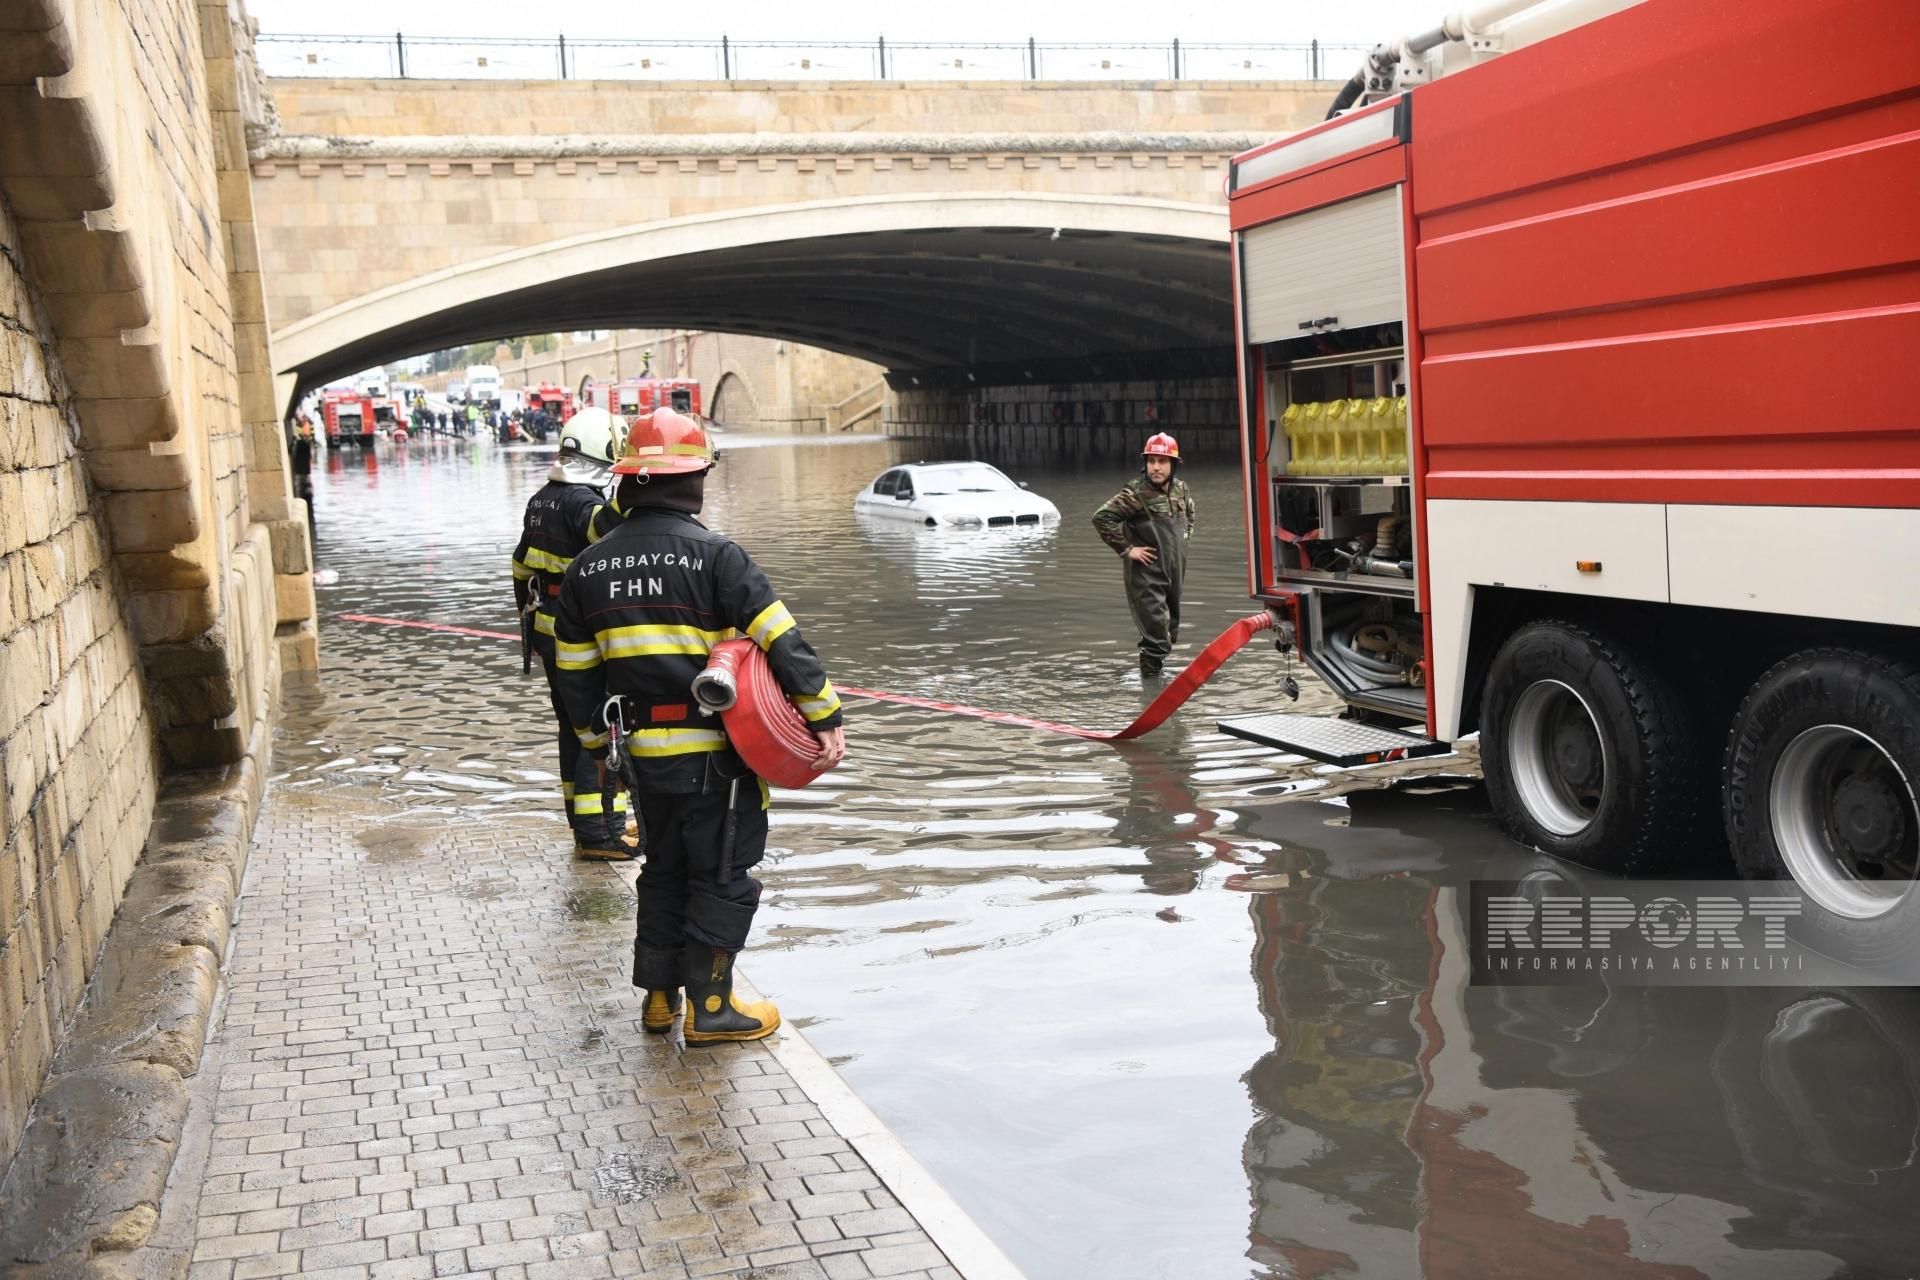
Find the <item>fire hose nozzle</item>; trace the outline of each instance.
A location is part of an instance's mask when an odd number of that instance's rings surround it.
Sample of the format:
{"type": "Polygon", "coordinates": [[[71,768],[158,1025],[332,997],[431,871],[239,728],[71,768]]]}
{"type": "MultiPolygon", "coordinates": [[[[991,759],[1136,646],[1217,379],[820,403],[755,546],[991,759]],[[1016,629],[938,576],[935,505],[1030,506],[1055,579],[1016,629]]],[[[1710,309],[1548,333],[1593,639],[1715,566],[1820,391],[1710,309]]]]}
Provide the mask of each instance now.
{"type": "Polygon", "coordinates": [[[692,681],[691,692],[703,711],[710,713],[724,712],[733,708],[738,698],[737,686],[732,670],[709,667],[702,670],[692,681]]]}

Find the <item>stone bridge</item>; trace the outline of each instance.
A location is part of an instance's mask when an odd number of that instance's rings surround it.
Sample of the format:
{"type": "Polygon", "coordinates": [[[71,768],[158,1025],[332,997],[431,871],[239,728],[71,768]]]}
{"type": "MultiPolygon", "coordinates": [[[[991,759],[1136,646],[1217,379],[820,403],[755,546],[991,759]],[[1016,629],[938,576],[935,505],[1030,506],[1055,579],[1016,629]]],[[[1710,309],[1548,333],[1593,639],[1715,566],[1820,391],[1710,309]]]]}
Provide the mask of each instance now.
{"type": "Polygon", "coordinates": [[[1223,185],[1230,154],[1318,119],[1337,86],[1322,83],[862,84],[330,81],[272,80],[279,130],[253,147],[253,196],[281,396],[386,359],[512,333],[629,326],[722,331],[790,339],[884,365],[897,389],[1188,374],[1230,344],[1223,185]]]}

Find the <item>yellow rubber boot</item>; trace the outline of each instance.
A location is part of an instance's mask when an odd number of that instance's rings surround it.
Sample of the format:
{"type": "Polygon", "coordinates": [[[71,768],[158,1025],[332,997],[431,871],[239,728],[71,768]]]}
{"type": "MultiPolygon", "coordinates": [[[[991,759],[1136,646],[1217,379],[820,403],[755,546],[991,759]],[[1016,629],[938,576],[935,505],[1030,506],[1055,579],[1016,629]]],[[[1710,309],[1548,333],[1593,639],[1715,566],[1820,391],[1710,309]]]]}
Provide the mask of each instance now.
{"type": "Polygon", "coordinates": [[[688,1001],[684,1033],[687,1044],[756,1040],[772,1033],[780,1024],[780,1013],[771,1002],[742,1003],[733,995],[733,953],[692,943],[685,950],[685,988],[688,1001]]]}
{"type": "Polygon", "coordinates": [[[680,990],[669,990],[652,990],[647,992],[643,1008],[642,1028],[649,1034],[664,1034],[670,1031],[682,1004],[680,990]]]}
{"type": "Polygon", "coordinates": [[[681,956],[677,950],[647,948],[636,945],[632,984],[645,990],[642,1021],[643,1029],[650,1034],[664,1034],[670,1031],[682,1007],[682,997],[678,984],[681,956]]]}

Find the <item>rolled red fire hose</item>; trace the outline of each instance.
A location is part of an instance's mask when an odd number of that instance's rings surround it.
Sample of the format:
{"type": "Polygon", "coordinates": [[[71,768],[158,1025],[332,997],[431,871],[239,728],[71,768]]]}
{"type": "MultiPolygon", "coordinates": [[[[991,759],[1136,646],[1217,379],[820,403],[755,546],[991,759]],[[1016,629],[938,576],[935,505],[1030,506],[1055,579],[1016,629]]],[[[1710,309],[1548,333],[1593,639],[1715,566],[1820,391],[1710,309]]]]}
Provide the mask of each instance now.
{"type": "Polygon", "coordinates": [[[793,790],[805,786],[821,774],[811,763],[820,753],[820,744],[780,685],[760,647],[752,639],[738,638],[714,644],[701,684],[717,675],[733,689],[734,701],[720,711],[729,743],[752,771],[772,784],[793,790]]]}

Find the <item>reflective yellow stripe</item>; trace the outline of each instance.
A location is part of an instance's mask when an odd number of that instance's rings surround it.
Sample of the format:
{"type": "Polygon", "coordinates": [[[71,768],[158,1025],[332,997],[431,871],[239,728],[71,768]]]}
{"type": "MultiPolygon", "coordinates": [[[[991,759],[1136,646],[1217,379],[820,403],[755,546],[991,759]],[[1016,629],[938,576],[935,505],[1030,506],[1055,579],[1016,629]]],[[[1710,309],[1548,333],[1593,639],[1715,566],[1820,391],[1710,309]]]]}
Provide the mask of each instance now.
{"type": "Polygon", "coordinates": [[[794,620],[784,604],[777,600],[759,613],[749,624],[748,633],[763,650],[768,649],[778,637],[794,627],[794,620]]]}
{"type": "MultiPolygon", "coordinates": [[[[603,796],[598,791],[586,794],[576,795],[571,802],[571,812],[577,816],[599,816],[605,813],[603,796]]],[[[614,811],[618,813],[626,813],[629,808],[626,794],[622,792],[615,792],[614,811]]]]}
{"type": "Polygon", "coordinates": [[[692,444],[674,444],[672,445],[659,445],[639,446],[630,451],[629,457],[687,456],[710,457],[710,450],[707,446],[692,444]]]}
{"type": "Polygon", "coordinates": [[[719,730],[677,729],[640,729],[628,736],[627,749],[630,755],[637,757],[659,757],[724,750],[728,744],[725,734],[719,730]]]}
{"type": "Polygon", "coordinates": [[[604,733],[596,733],[589,727],[574,726],[574,730],[583,747],[590,749],[598,749],[608,745],[608,736],[604,733]]]}
{"type": "Polygon", "coordinates": [[[683,624],[640,624],[607,629],[596,633],[596,638],[607,659],[670,654],[708,655],[714,644],[736,635],[732,630],[707,630],[683,624]]]}
{"type": "Polygon", "coordinates": [[[525,564],[533,571],[549,571],[563,575],[571,561],[571,557],[562,557],[538,547],[529,547],[525,554],[525,564]]]}
{"type": "Polygon", "coordinates": [[[536,632],[549,636],[555,636],[555,619],[553,615],[543,611],[535,613],[534,628],[536,632]]]}
{"type": "Polygon", "coordinates": [[[556,667],[565,670],[586,670],[600,665],[601,657],[597,644],[560,641],[556,639],[556,667]]]}
{"type": "Polygon", "coordinates": [[[516,559],[511,570],[514,581],[523,581],[531,577],[534,571],[516,559]]]}
{"type": "Polygon", "coordinates": [[[829,680],[826,680],[819,692],[811,696],[796,696],[792,700],[805,719],[812,723],[828,717],[840,710],[841,703],[829,680]]]}
{"type": "Polygon", "coordinates": [[[575,785],[570,781],[561,783],[564,799],[571,800],[575,793],[575,785]]]}

